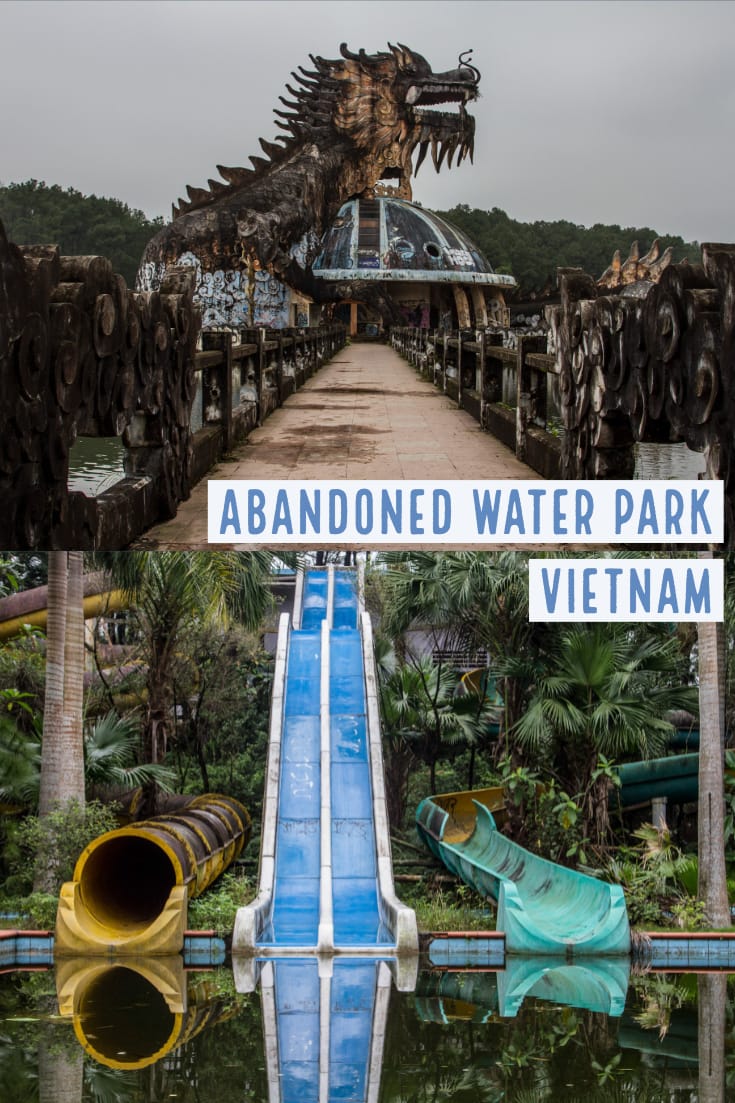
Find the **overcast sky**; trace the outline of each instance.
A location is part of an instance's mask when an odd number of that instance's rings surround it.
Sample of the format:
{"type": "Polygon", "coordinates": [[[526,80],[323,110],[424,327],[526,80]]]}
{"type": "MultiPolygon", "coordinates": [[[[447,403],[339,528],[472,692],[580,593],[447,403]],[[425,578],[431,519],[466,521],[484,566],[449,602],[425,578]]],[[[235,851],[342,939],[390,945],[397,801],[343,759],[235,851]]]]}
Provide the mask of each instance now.
{"type": "Polygon", "coordinates": [[[648,225],[689,239],[734,241],[735,115],[734,2],[554,2],[471,0],[113,0],[0,0],[0,184],[33,178],[121,199],[151,216],[166,214],[188,184],[204,186],[218,164],[247,164],[248,154],[259,153],[258,137],[274,138],[273,110],[293,67],[309,64],[309,52],[336,58],[341,40],[372,53],[397,40],[424,54],[436,71],[455,67],[459,53],[473,47],[473,60],[482,73],[482,98],[471,108],[477,123],[475,164],[435,174],[429,158],[416,179],[413,197],[429,207],[447,208],[461,202],[485,209],[500,207],[516,218],[648,225]]]}

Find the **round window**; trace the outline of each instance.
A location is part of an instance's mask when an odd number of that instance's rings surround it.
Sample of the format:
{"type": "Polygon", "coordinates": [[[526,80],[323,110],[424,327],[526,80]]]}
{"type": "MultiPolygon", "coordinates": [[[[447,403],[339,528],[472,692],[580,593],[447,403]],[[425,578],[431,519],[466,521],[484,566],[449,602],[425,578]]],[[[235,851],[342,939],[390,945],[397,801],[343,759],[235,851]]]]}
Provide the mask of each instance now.
{"type": "Polygon", "coordinates": [[[441,257],[442,253],[441,249],[436,242],[429,242],[424,245],[425,252],[433,259],[438,259],[441,257]]]}

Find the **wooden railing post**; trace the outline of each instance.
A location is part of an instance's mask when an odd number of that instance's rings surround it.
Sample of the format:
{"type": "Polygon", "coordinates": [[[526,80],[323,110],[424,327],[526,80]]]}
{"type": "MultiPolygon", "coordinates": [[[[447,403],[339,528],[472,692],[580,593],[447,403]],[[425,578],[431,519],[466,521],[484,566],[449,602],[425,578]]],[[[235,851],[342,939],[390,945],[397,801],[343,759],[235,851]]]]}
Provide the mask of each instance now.
{"type": "Polygon", "coordinates": [[[218,423],[222,426],[224,452],[231,448],[233,435],[232,412],[232,340],[230,332],[219,332],[203,331],[202,336],[202,351],[220,351],[222,355],[221,363],[207,367],[202,370],[202,425],[218,423]]]}

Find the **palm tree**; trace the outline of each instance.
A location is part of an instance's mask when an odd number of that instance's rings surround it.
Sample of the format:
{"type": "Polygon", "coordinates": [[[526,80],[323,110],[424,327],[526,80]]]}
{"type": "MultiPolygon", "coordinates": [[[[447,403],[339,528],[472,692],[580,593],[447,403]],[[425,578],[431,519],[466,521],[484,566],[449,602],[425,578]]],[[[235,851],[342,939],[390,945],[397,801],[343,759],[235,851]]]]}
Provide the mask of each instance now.
{"type": "Polygon", "coordinates": [[[419,624],[429,630],[435,647],[453,647],[470,652],[487,652],[490,670],[503,673],[498,687],[504,702],[504,721],[498,753],[502,750],[502,740],[514,727],[522,713],[524,701],[538,672],[538,654],[546,639],[555,632],[555,626],[530,623],[528,617],[527,555],[514,552],[449,552],[440,555],[410,551],[386,553],[380,558],[389,568],[385,575],[385,605],[381,629],[394,637],[419,624]]]}
{"type": "Polygon", "coordinates": [[[84,745],[85,761],[85,779],[88,790],[107,790],[111,788],[134,789],[155,783],[162,791],[171,791],[175,776],[173,771],[162,765],[150,763],[138,764],[137,759],[139,744],[139,720],[134,714],[120,717],[113,711],[109,711],[85,731],[84,745]]]}
{"type": "MultiPolygon", "coordinates": [[[[424,657],[398,668],[381,687],[384,733],[388,747],[405,758],[406,747],[430,768],[430,791],[436,789],[436,764],[448,747],[472,746],[478,740],[488,723],[488,709],[485,702],[478,702],[474,696],[461,696],[456,693],[460,676],[457,670],[442,664],[436,664],[424,657]]],[[[410,769],[410,760],[405,760],[403,768],[410,769]]]]}
{"type": "Polygon", "coordinates": [[[418,725],[418,714],[412,694],[414,687],[413,668],[407,665],[390,671],[380,680],[380,702],[387,811],[391,827],[399,829],[402,825],[406,810],[409,780],[416,761],[411,742],[418,725]]]}
{"type": "Polygon", "coordinates": [[[82,726],[83,675],[84,665],[83,574],[83,554],[79,552],[49,552],[49,571],[46,681],[39,804],[39,815],[44,816],[55,807],[62,807],[75,800],[82,807],[84,803],[84,768],[82,726]]]}
{"type": "Polygon", "coordinates": [[[538,680],[526,712],[515,726],[514,735],[525,750],[541,758],[569,793],[583,796],[582,817],[587,834],[597,843],[605,843],[608,832],[607,790],[608,780],[606,769],[597,769],[601,757],[608,760],[635,753],[647,758],[663,753],[672,726],[664,717],[671,708],[692,708],[696,699],[695,688],[670,684],[679,660],[675,637],[660,633],[638,633],[625,624],[593,623],[568,626],[560,633],[554,652],[548,655],[546,671],[538,680]]]}
{"type": "Polygon", "coordinates": [[[725,809],[724,800],[725,685],[725,654],[723,625],[712,622],[698,624],[699,705],[700,721],[698,828],[698,898],[704,902],[707,919],[715,927],[730,927],[731,921],[726,881],[724,834],[725,809]]]}
{"type": "MultiPolygon", "coordinates": [[[[157,765],[164,757],[169,736],[172,704],[172,675],[175,662],[187,654],[187,637],[194,626],[207,623],[225,627],[231,618],[250,628],[258,627],[272,600],[268,584],[273,557],[270,552],[164,552],[111,553],[101,558],[115,585],[127,594],[140,626],[146,669],[147,699],[143,725],[143,759],[157,765]]],[[[155,789],[149,783],[147,815],[155,811],[155,789]]]]}

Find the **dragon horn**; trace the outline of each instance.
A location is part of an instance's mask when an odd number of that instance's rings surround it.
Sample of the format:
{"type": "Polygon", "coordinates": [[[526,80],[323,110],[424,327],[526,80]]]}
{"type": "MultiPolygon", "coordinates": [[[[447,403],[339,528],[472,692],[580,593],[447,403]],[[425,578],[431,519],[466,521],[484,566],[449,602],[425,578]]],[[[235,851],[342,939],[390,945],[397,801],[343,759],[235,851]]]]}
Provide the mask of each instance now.
{"type": "Polygon", "coordinates": [[[459,68],[469,69],[474,75],[474,79],[475,83],[480,83],[481,75],[478,69],[470,63],[469,59],[472,55],[472,50],[470,49],[459,55],[459,68]]]}
{"type": "Polygon", "coordinates": [[[236,186],[243,184],[249,180],[252,175],[252,170],[244,167],[230,167],[217,165],[217,170],[226,182],[231,185],[236,186]]]}
{"type": "Polygon", "coordinates": [[[259,138],[259,143],[262,149],[268,157],[272,159],[274,155],[282,153],[282,147],[268,141],[262,138],[259,138]]]}
{"type": "Polygon", "coordinates": [[[198,204],[211,198],[211,196],[207,189],[196,187],[187,186],[186,190],[191,202],[198,204]]]}

